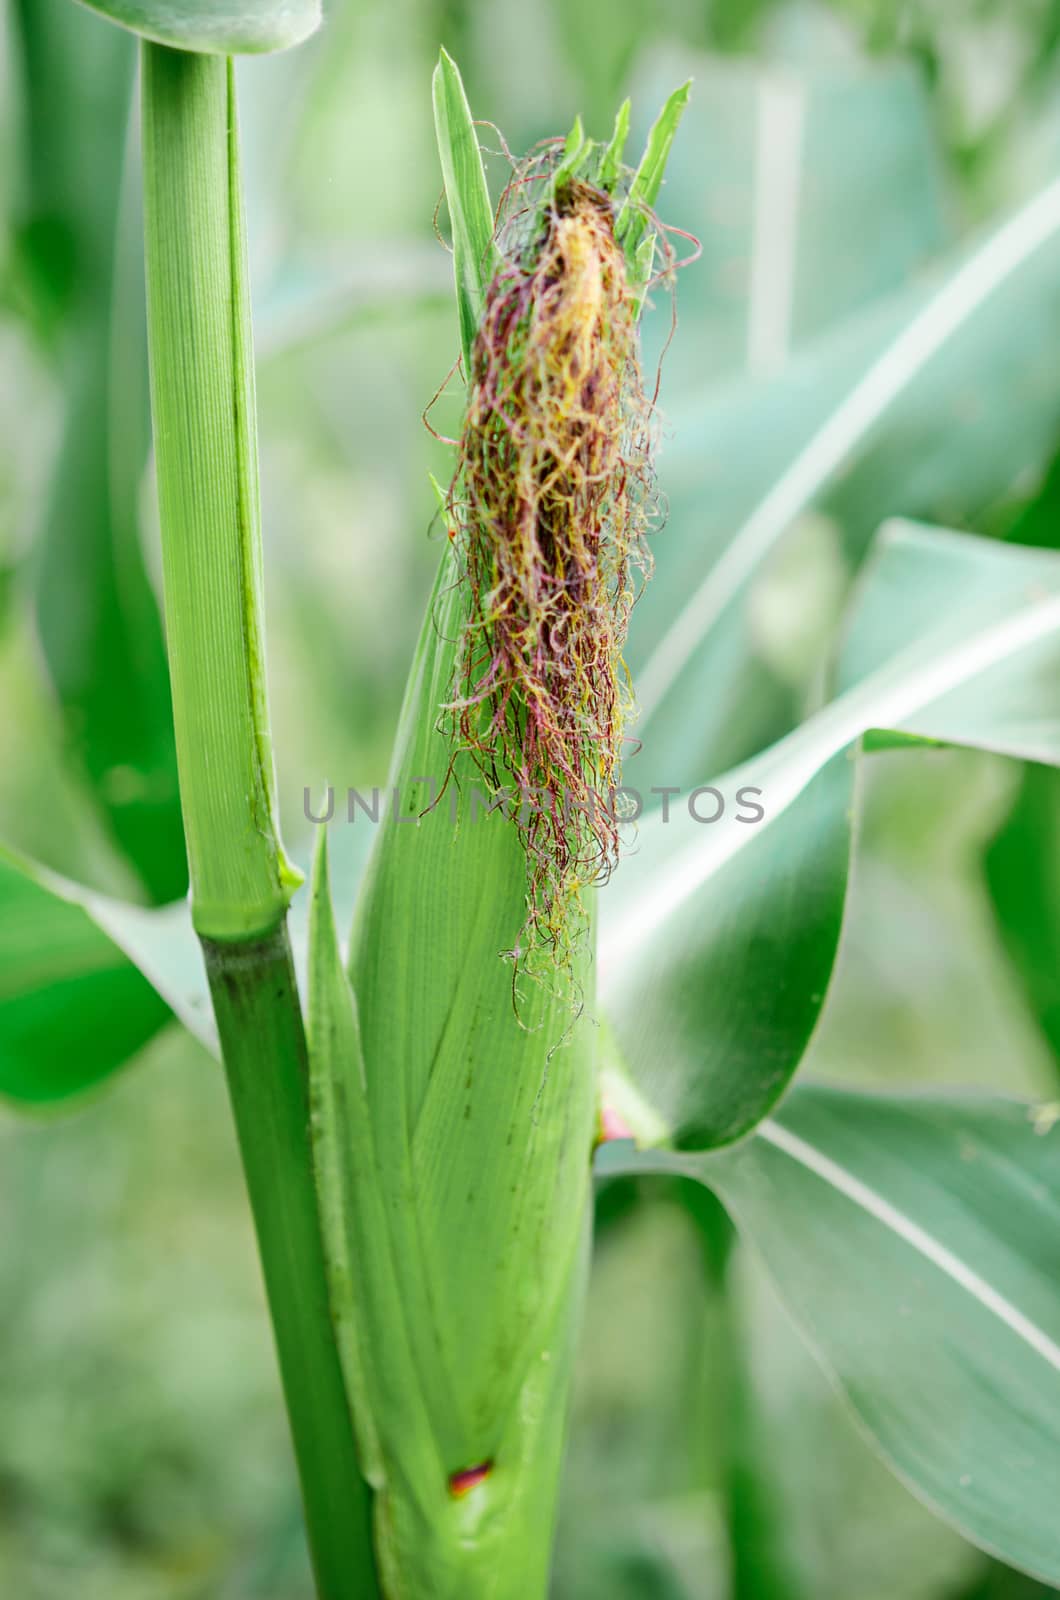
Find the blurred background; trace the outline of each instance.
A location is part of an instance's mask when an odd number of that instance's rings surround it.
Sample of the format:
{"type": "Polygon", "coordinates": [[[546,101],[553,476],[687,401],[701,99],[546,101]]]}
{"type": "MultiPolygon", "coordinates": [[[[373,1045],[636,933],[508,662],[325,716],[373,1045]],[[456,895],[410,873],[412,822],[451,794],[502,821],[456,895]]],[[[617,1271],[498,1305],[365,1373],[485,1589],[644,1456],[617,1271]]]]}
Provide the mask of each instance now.
{"type": "MultiPolygon", "coordinates": [[[[638,143],[669,88],[696,80],[659,211],[704,244],[678,284],[679,329],[664,363],[662,480],[670,518],[656,542],[657,578],[635,617],[630,660],[643,662],[693,585],[864,371],[983,241],[1060,172],[1060,8],[1049,0],[434,0],[327,0],[323,32],[293,55],[239,63],[259,372],[271,689],[286,837],[305,858],[304,788],[382,785],[405,675],[439,549],[428,470],[446,479],[450,461],[420,418],[457,354],[449,260],[431,225],[440,189],[429,76],[440,43],[460,62],[475,115],[498,124],[513,151],[568,128],[577,110],[600,138],[629,92],[638,143]]],[[[0,1595],[15,1600],[309,1600],[311,1592],[292,1466],[223,1082],[212,1060],[175,1028],[161,1035],[106,1093],[36,1122],[0,1108],[0,1595]]],[[[5,0],[0,46],[0,839],[99,889],[162,904],[185,889],[160,622],[146,387],[132,41],[67,0],[5,0]]],[[[868,1451],[710,1198],[664,1182],[606,1187],[557,1550],[555,1594],[561,1600],[1021,1600],[1048,1591],[984,1558],[922,1509],[868,1451]]],[[[815,496],[699,654],[677,705],[662,708],[641,759],[672,783],[704,781],[782,733],[820,700],[845,601],[874,529],[894,513],[1039,545],[1060,545],[1060,242],[1046,243],[933,358],[815,496]]],[[[1055,1096],[1060,1028],[1051,986],[1060,952],[1047,909],[1060,860],[1027,859],[1028,818],[1060,818],[1055,776],[965,752],[878,757],[872,777],[838,977],[807,1070],[853,1082],[975,1084],[1055,1096]],[[1041,982],[1007,961],[1014,896],[1025,928],[1040,921],[1041,982]]],[[[655,362],[671,325],[664,292],[646,327],[646,359],[655,362]]],[[[459,426],[455,387],[431,414],[442,433],[459,426]]],[[[341,828],[334,845],[355,857],[363,837],[341,828]]]]}

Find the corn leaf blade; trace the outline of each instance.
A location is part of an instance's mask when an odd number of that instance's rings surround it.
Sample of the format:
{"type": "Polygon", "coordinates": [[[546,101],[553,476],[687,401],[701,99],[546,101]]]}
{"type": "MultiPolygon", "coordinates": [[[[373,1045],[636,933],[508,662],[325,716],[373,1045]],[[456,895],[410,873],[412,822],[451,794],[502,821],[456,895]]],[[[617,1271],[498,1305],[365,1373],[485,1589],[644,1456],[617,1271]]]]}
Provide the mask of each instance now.
{"type": "Polygon", "coordinates": [[[0,940],[3,950],[0,990],[0,1096],[27,1109],[43,1109],[89,1090],[127,1062],[171,1020],[171,1008],[123,951],[82,906],[56,892],[60,884],[4,850],[0,854],[0,940]]]}
{"type": "Polygon", "coordinates": [[[462,350],[465,372],[470,372],[471,351],[483,308],[485,293],[495,269],[496,253],[493,241],[493,217],[480,150],[464,87],[455,63],[443,48],[433,76],[432,89],[436,134],[451,224],[455,279],[462,350]]]}
{"type": "Polygon", "coordinates": [[[149,447],[140,221],[123,172],[135,43],[78,8],[22,2],[17,9],[25,61],[23,179],[30,204],[22,226],[21,253],[43,334],[59,363],[64,393],[62,437],[36,536],[32,571],[36,620],[44,664],[61,709],[66,749],[86,775],[108,829],[139,875],[151,900],[162,905],[186,892],[187,876],[177,782],[170,691],[159,608],[146,572],[140,542],[139,494],[149,447]],[[69,276],[68,292],[57,295],[55,285],[69,276]],[[88,121],[96,128],[93,140],[83,137],[88,121]]]}
{"type": "Polygon", "coordinates": [[[647,209],[653,208],[660,191],[672,144],[690,95],[691,85],[689,80],[669,96],[649,133],[645,150],[615,225],[615,236],[624,247],[629,261],[635,262],[637,248],[648,227],[647,209]]]}
{"type": "Polygon", "coordinates": [[[252,7],[237,0],[81,0],[89,9],[152,42],[189,51],[227,55],[264,53],[286,49],[303,41],[316,31],[322,19],[320,0],[258,0],[252,7]]]}
{"type": "Polygon", "coordinates": [[[622,103],[616,115],[612,136],[603,154],[598,179],[600,187],[609,191],[616,181],[621,166],[631,118],[631,101],[628,97],[622,103]]]}
{"type": "Polygon", "coordinates": [[[1060,766],[1060,717],[1054,685],[1060,665],[1060,557],[914,526],[895,526],[883,537],[857,602],[840,697],[771,749],[715,781],[729,808],[713,825],[697,828],[683,812],[667,823],[659,809],[641,825],[638,846],[603,896],[600,954],[602,998],[637,1089],[650,1110],[644,1128],[656,1138],[662,1126],[685,1147],[714,1146],[740,1137],[772,1108],[797,1069],[824,1003],[842,925],[860,763],[882,749],[944,741],[1060,766]],[[757,823],[740,823],[733,803],[744,785],[754,786],[766,817],[757,823]],[[914,599],[898,607],[895,597],[921,594],[930,614],[914,599]]]}
{"type": "Polygon", "coordinates": [[[669,782],[698,781],[704,771],[730,764],[777,735],[777,689],[757,658],[748,622],[748,595],[766,560],[810,508],[821,509],[842,528],[852,557],[860,560],[882,518],[897,511],[974,518],[1041,463],[1052,449],[1060,416],[1055,387],[1047,381],[1047,353],[1060,335],[1060,183],[1052,183],[972,247],[963,246],[929,284],[900,291],[795,358],[778,378],[704,394],[675,417],[677,442],[665,459],[662,477],[670,508],[668,532],[660,544],[656,575],[633,619],[630,656],[641,704],[645,760],[666,771],[669,782]],[[724,464],[704,495],[703,460],[724,464]]]}
{"type": "Polygon", "coordinates": [[[1060,1583],[1060,1544],[1055,1535],[1056,1440],[1060,1427],[1060,1298],[1056,1241],[1060,1230],[1060,1130],[1054,1114],[1001,1098],[870,1095],[813,1085],[797,1089],[778,1117],[733,1151],[711,1156],[641,1153],[617,1145],[603,1153],[600,1170],[684,1174],[715,1190],[758,1253],[815,1355],[852,1408],[871,1441],[912,1491],[975,1544],[1051,1584],[1060,1583]]]}
{"type": "Polygon", "coordinates": [[[1060,969],[1060,772],[1051,767],[1028,767],[1010,811],[986,852],[984,866],[999,934],[1040,1028],[1051,1047],[1057,1072],[1060,1078],[1060,988],[1056,979],[1060,969]]]}

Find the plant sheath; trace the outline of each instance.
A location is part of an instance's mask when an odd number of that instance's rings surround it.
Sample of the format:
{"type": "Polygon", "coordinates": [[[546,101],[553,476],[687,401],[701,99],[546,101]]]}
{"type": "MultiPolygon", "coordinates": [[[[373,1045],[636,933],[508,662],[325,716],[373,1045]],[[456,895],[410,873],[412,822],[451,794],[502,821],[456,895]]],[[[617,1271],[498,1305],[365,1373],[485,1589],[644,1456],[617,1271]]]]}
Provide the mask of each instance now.
{"type": "Polygon", "coordinates": [[[166,613],[182,802],[191,873],[193,919],[202,941],[257,1234],[305,1501],[309,1538],[321,1600],[357,1600],[378,1594],[370,1543],[368,1493],[359,1469],[331,1324],[311,1162],[305,1040],[286,928],[286,905],[297,878],[285,861],[276,823],[264,669],[255,406],[242,199],[232,64],[221,57],[191,54],[148,43],[143,46],[143,131],[146,259],[153,411],[163,549],[166,613]]]}

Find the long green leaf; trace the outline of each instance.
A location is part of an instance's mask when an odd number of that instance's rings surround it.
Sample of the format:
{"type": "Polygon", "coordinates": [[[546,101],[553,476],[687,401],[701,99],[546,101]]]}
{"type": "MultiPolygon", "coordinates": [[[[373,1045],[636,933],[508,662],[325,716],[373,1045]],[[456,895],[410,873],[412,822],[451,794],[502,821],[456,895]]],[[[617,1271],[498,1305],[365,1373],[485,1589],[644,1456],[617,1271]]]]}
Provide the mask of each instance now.
{"type": "Polygon", "coordinates": [[[367,1497],[372,1498],[383,1572],[392,1571],[408,1535],[403,1519],[444,1494],[445,1470],[430,1430],[395,1270],[383,1192],[378,1181],[357,1007],[341,958],[330,892],[326,829],[321,829],[312,872],[307,1020],[310,1060],[310,1102],[315,1176],[332,1316],[367,1497]],[[394,1437],[401,1438],[400,1454],[392,1456],[394,1437]],[[389,1485],[396,1477],[396,1495],[389,1485]]]}
{"type": "Polygon", "coordinates": [[[814,1086],[797,1089],[777,1120],[766,1122],[750,1141],[721,1156],[639,1155],[620,1145],[603,1154],[602,1171],[683,1173],[715,1189],[758,1251],[811,1347],[849,1401],[867,1434],[914,1493],[981,1547],[1053,1584],[1060,1584],[1060,1541],[1056,1529],[1060,1417],[1060,1129],[1054,1113],[999,1099],[871,1096],[814,1086]]]}
{"type": "Polygon", "coordinates": [[[139,1051],[172,1017],[170,1006],[85,909],[57,891],[62,884],[6,851],[0,853],[0,1095],[25,1106],[43,1107],[76,1095],[97,1084],[139,1051]]]}
{"type": "Polygon", "coordinates": [[[620,211],[615,226],[615,235],[631,260],[648,228],[646,209],[654,206],[660,191],[673,141],[689,99],[691,85],[689,80],[670,94],[649,133],[645,150],[630,187],[629,194],[620,211]]]}
{"type": "MultiPolygon", "coordinates": [[[[952,242],[952,221],[929,86],[908,60],[877,58],[870,72],[858,57],[830,61],[827,73],[814,69],[812,51],[778,71],[776,61],[690,54],[686,47],[665,46],[649,52],[633,78],[634,104],[652,105],[680,78],[692,74],[696,86],[667,168],[665,214],[700,240],[703,255],[679,275],[680,336],[666,352],[665,373],[671,416],[679,410],[679,397],[693,401],[743,374],[760,380],[783,376],[785,364],[811,341],[908,283],[952,242]],[[854,217],[872,216],[873,228],[850,227],[854,217]]],[[[651,344],[665,337],[669,319],[663,316],[651,344]]]]}
{"type": "Polygon", "coordinates": [[[616,180],[621,166],[631,118],[631,102],[628,97],[622,103],[616,115],[611,139],[602,156],[597,181],[602,189],[611,190],[616,180]]]}
{"type": "Polygon", "coordinates": [[[1060,1070],[1060,840],[1060,772],[1050,767],[1028,767],[1009,813],[988,848],[984,864],[1000,935],[1040,1028],[1051,1047],[1058,1074],[1060,1070]]]}
{"type": "MultiPolygon", "coordinates": [[[[603,896],[600,957],[603,1002],[645,1105],[643,1128],[652,1138],[667,1132],[685,1145],[716,1144],[738,1137],[772,1106],[797,1067],[823,1004],[841,926],[857,765],[866,751],[912,740],[945,740],[1060,765],[1060,711],[1054,687],[1060,658],[1060,557],[937,531],[895,526],[886,533],[855,610],[854,640],[863,638],[872,670],[853,676],[845,693],[770,750],[715,781],[727,809],[715,824],[697,825],[677,798],[668,821],[661,807],[640,825],[638,845],[603,896]],[[898,613],[895,597],[920,590],[935,598],[933,625],[924,627],[917,601],[898,613]],[[744,786],[754,787],[765,820],[741,822],[738,798],[744,786]],[[898,616],[874,642],[873,616],[898,616]]],[[[718,802],[710,795],[698,803],[701,814],[713,815],[718,802]]]]}
{"type": "Polygon", "coordinates": [[[185,50],[227,55],[264,53],[285,49],[298,44],[315,32],[321,23],[321,0],[255,0],[251,5],[242,0],[81,0],[82,4],[150,41],[185,50]]]}
{"type": "Polygon", "coordinates": [[[114,839],[131,861],[153,902],[177,899],[187,888],[169,685],[159,609],[143,564],[138,505],[149,444],[140,224],[127,182],[120,201],[135,42],[61,0],[26,0],[18,7],[25,64],[24,184],[30,201],[21,236],[22,258],[36,292],[41,321],[59,368],[65,407],[61,441],[33,554],[34,600],[43,661],[61,708],[67,749],[86,774],[114,839]]]}
{"type": "MultiPolygon", "coordinates": [[[[159,1027],[175,1019],[217,1059],[220,1052],[203,957],[186,898],[161,908],[144,908],[100,894],[0,845],[0,942],[8,949],[0,1022],[0,1093],[27,1107],[73,1097],[124,1064],[159,1027]],[[112,986],[128,998],[120,1005],[109,1004],[112,986]],[[69,981],[83,971],[86,981],[71,989],[69,981]],[[77,1049],[66,1050],[67,1040],[78,1040],[77,1049]]],[[[289,917],[299,977],[305,974],[311,901],[304,895],[297,897],[289,917]]],[[[363,865],[359,853],[351,860],[346,850],[344,902],[351,900],[363,865]]]]}
{"type": "Polygon", "coordinates": [[[470,374],[471,351],[481,316],[485,293],[495,269],[496,253],[493,241],[493,218],[480,150],[463,84],[457,66],[443,48],[434,73],[432,87],[436,134],[452,231],[454,268],[464,370],[470,374]]]}
{"type": "Polygon", "coordinates": [[[810,505],[833,513],[857,559],[876,526],[888,514],[933,515],[953,507],[968,517],[1010,488],[1020,470],[1034,467],[1051,449],[1060,410],[1048,376],[1048,356],[1060,324],[1056,263],[1060,252],[1060,185],[1053,183],[961,260],[942,281],[901,294],[801,356],[773,383],[746,385],[705,399],[676,418],[677,444],[664,460],[663,481],[671,508],[670,527],[660,544],[657,575],[634,618],[630,650],[643,711],[645,756],[666,767],[668,781],[694,780],[708,763],[739,759],[754,747],[759,708],[750,697],[761,681],[747,614],[746,593],[766,559],[810,505]]]}

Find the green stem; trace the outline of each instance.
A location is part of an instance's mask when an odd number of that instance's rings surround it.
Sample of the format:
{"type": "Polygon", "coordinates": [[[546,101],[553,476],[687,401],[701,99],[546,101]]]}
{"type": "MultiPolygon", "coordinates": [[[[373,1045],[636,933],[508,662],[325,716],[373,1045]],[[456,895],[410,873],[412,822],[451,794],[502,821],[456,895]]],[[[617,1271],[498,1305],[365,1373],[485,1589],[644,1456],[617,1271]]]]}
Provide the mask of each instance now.
{"type": "Polygon", "coordinates": [[[195,924],[202,941],[256,1230],[303,1491],[310,1544],[321,1600],[368,1600],[378,1594],[369,1528],[369,1494],[359,1469],[329,1308],[310,1147],[306,1047],[284,916],[295,877],[285,862],[275,817],[273,770],[265,689],[253,366],[232,63],[146,43],[143,48],[143,130],[146,258],[153,411],[175,731],[195,924]]]}

